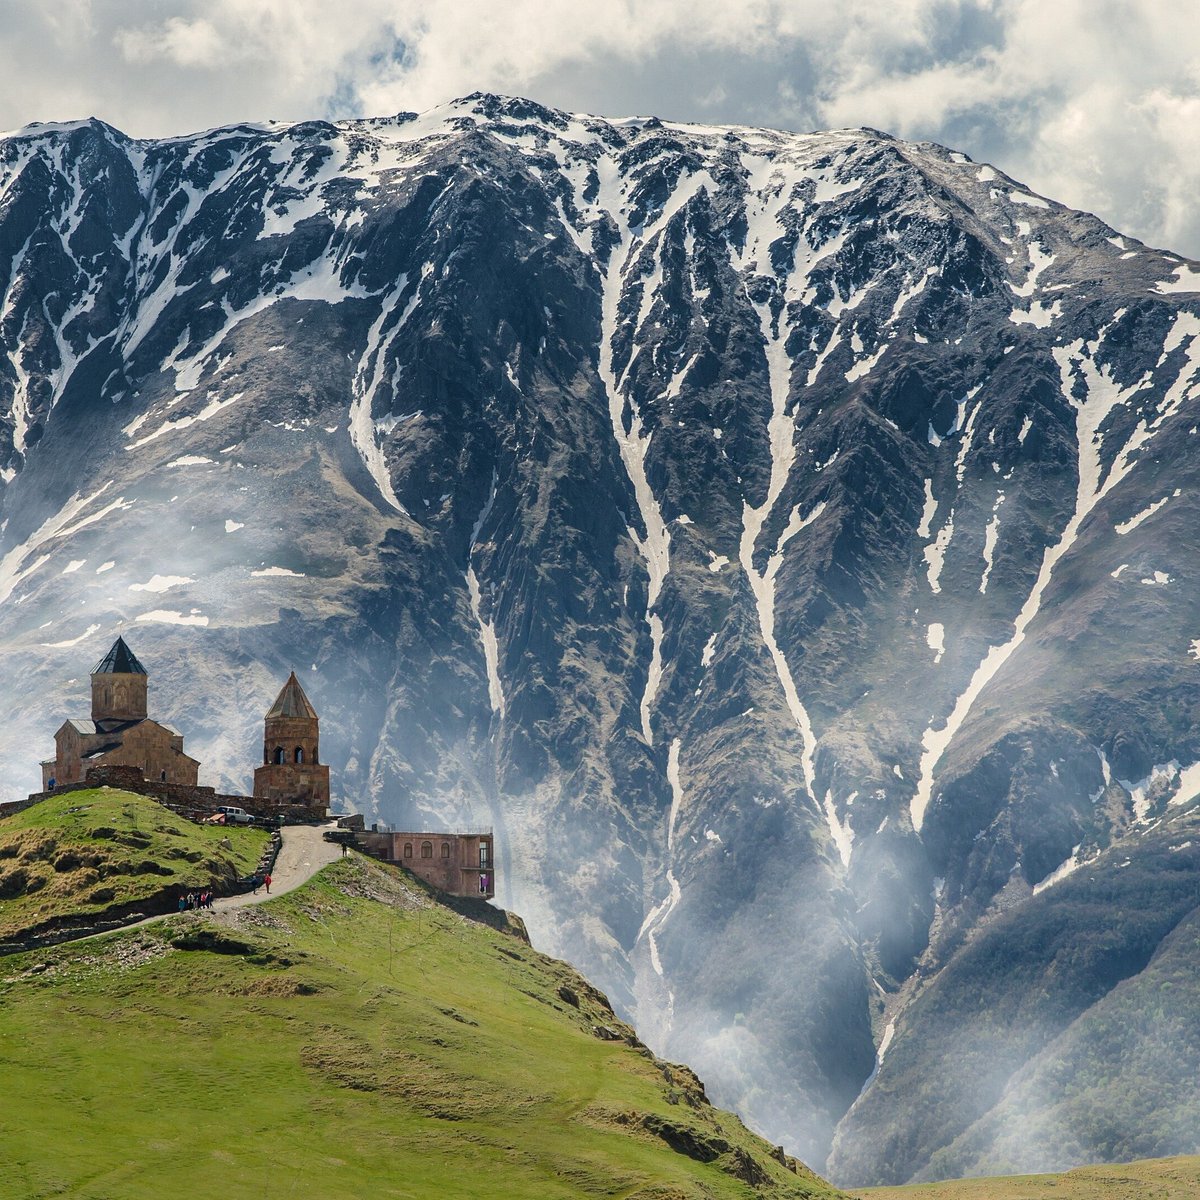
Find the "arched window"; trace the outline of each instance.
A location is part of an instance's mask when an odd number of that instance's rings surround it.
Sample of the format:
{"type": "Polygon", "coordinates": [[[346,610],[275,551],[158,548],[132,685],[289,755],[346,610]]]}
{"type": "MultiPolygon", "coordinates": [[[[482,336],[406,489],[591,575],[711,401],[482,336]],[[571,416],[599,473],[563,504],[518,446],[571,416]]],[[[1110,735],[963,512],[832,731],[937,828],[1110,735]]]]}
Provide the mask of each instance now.
{"type": "Polygon", "coordinates": [[[443,842],[441,845],[441,857],[447,860],[450,856],[450,846],[448,842],[443,842]]]}
{"type": "Polygon", "coordinates": [[[302,747],[296,747],[294,753],[294,760],[296,764],[302,764],[304,761],[304,752],[302,747]]]}
{"type": "Polygon", "coordinates": [[[115,693],[116,699],[116,707],[117,711],[124,711],[128,706],[128,694],[126,684],[117,684],[115,693]]]}
{"type": "Polygon", "coordinates": [[[432,843],[429,841],[423,841],[421,848],[421,857],[424,859],[431,859],[433,854],[432,843]]]}
{"type": "Polygon", "coordinates": [[[281,765],[285,763],[285,753],[283,747],[276,747],[274,754],[274,761],[276,765],[281,765]]]}
{"type": "Polygon", "coordinates": [[[404,844],[404,858],[410,858],[413,856],[413,847],[411,841],[404,844]]]}
{"type": "Polygon", "coordinates": [[[160,773],[160,781],[165,783],[167,779],[167,773],[164,769],[160,773]]]}

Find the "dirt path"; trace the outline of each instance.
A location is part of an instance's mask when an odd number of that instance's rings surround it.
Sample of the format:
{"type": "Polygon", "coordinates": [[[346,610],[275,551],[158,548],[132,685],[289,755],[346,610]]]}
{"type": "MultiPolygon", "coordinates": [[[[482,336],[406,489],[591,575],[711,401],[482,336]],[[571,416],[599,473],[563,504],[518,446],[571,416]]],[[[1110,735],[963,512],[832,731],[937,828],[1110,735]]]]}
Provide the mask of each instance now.
{"type": "Polygon", "coordinates": [[[341,857],[342,852],[339,845],[324,841],[324,830],[337,827],[335,822],[321,827],[302,826],[284,827],[282,844],[272,875],[271,891],[268,896],[265,889],[215,900],[213,907],[216,911],[245,907],[261,903],[273,896],[284,894],[301,886],[322,868],[341,857]]]}
{"type": "MultiPolygon", "coordinates": [[[[257,905],[302,886],[321,869],[341,857],[341,847],[323,840],[325,829],[336,828],[336,821],[323,826],[289,826],[282,829],[282,844],[272,876],[272,886],[269,895],[263,887],[257,891],[216,899],[212,907],[215,912],[257,905]]],[[[67,939],[53,944],[62,945],[118,934],[150,924],[176,914],[172,912],[153,916],[100,932],[67,939]]]]}

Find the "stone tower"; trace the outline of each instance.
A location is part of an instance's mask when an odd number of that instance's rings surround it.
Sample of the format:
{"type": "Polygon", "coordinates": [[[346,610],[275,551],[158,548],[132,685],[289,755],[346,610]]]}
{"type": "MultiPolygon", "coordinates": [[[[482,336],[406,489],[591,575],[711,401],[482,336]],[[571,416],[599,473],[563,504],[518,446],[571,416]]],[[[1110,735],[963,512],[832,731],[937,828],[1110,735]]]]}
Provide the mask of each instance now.
{"type": "Polygon", "coordinates": [[[148,678],[146,670],[120,636],[91,674],[92,718],[94,723],[139,721],[148,718],[147,700],[148,678]]]}
{"type": "Polygon", "coordinates": [[[318,717],[293,671],[265,718],[263,762],[255,771],[253,796],[279,804],[296,804],[327,810],[330,797],[329,768],[320,762],[319,751],[318,717]]]}

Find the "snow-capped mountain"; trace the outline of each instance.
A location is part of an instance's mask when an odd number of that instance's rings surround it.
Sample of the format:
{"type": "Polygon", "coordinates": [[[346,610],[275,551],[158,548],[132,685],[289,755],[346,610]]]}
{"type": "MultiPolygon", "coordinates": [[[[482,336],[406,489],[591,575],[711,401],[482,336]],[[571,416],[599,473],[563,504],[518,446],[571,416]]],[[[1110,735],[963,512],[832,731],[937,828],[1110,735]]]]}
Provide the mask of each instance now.
{"type": "Polygon", "coordinates": [[[605,986],[658,1052],[685,1060],[762,1132],[850,1183],[1198,1148],[1194,1073],[1200,1038],[1177,1007],[1197,989],[1200,836],[1189,837],[1200,794],[1198,541],[1200,268],[1044,198],[958,153],[865,130],[797,134],[567,115],[524,101],[477,95],[416,117],[227,127],[173,140],[135,141],[98,122],[27,127],[0,140],[0,649],[11,698],[2,742],[7,793],[32,791],[55,724],[80,706],[87,669],[120,629],[149,667],[155,708],[183,730],[208,782],[247,786],[261,718],[286,671],[303,668],[342,801],[380,821],[496,825],[506,903],[525,915],[538,946],[567,956],[605,986]],[[1115,1115],[1096,1080],[1133,1062],[1158,1079],[1115,1115]],[[1169,1010],[1143,1025],[1116,1017],[1152,995],[1169,1010]]]}

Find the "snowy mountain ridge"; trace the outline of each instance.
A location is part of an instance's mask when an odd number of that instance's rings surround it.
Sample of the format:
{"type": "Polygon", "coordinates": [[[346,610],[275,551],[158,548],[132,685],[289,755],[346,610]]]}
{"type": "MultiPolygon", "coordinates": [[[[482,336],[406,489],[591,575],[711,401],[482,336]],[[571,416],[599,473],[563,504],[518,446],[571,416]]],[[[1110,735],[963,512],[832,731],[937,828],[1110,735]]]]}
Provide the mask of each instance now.
{"type": "MultiPolygon", "coordinates": [[[[803,134],[567,115],[523,100],[476,95],[424,114],[374,120],[233,126],[182,138],[135,142],[97,121],[27,128],[0,140],[0,640],[10,675],[32,699],[8,726],[9,791],[31,789],[35,756],[93,644],[132,628],[164,669],[157,693],[221,783],[241,780],[261,712],[182,694],[189,673],[231,693],[308,661],[330,761],[347,801],[386,821],[490,819],[506,834],[508,895],[543,947],[570,957],[611,990],[658,1051],[686,1059],[755,1125],[815,1162],[856,1183],[907,1179],[960,1149],[900,1133],[910,1158],[873,1147],[905,1114],[889,1097],[889,1067],[939,1044],[938,998],[1018,910],[1037,920],[1136,849],[1163,870],[1193,865],[1183,834],[1200,790],[1193,500],[1200,268],[1146,247],[955,152],[866,130],[803,134]]],[[[996,1119],[1008,1085],[1151,958],[1140,942],[1117,981],[1046,1018],[1043,1042],[1016,1051],[1008,1075],[952,1104],[967,1140],[996,1119]]],[[[1022,1146],[1017,1166],[1048,1161],[1022,1146]]]]}

